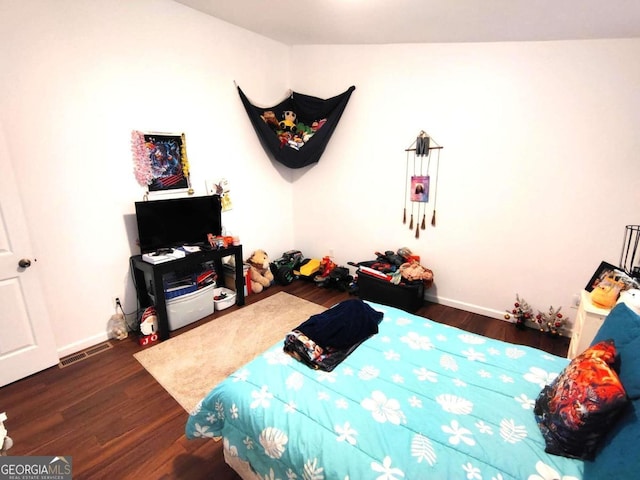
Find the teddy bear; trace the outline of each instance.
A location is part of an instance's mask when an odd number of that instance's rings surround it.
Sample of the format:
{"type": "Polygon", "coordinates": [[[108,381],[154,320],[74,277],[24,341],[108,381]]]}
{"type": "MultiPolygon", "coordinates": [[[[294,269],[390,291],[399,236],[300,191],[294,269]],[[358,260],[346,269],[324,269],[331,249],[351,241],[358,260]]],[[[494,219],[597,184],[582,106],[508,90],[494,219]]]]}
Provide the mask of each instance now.
{"type": "Polygon", "coordinates": [[[400,275],[407,281],[411,281],[422,280],[426,288],[432,287],[433,279],[433,273],[431,270],[424,267],[414,260],[415,261],[404,262],[399,268],[400,275]]]}
{"type": "Polygon", "coordinates": [[[260,293],[264,288],[268,288],[274,282],[274,277],[270,269],[269,258],[265,251],[260,249],[253,252],[252,254],[246,262],[249,266],[249,271],[251,290],[254,293],[260,293]]]}
{"type": "Polygon", "coordinates": [[[270,127],[275,130],[279,128],[279,123],[277,119],[276,115],[273,111],[269,110],[263,112],[263,115],[261,115],[262,120],[270,127]]]}

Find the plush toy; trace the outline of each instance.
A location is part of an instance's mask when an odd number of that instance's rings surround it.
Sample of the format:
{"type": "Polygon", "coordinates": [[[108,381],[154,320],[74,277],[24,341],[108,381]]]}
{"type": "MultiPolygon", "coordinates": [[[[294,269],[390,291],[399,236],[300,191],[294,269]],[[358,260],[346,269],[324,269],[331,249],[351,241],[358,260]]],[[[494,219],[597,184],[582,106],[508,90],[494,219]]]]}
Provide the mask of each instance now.
{"type": "Polygon", "coordinates": [[[7,435],[7,431],[5,427],[3,422],[7,419],[6,413],[0,413],[0,456],[6,456],[8,451],[13,445],[13,440],[7,435]]]}
{"type": "Polygon", "coordinates": [[[246,262],[250,267],[249,269],[251,285],[251,291],[254,293],[260,293],[264,288],[268,288],[274,282],[274,277],[269,266],[269,258],[267,254],[264,250],[255,250],[246,262]]]}
{"type": "Polygon", "coordinates": [[[325,119],[324,117],[323,119],[312,122],[311,129],[315,132],[321,128],[327,121],[326,117],[325,119]]]}
{"type": "Polygon", "coordinates": [[[276,115],[273,111],[269,110],[270,111],[264,111],[262,116],[261,117],[266,124],[270,127],[275,130],[279,128],[279,123],[277,119],[276,115]]]}
{"type": "Polygon", "coordinates": [[[415,261],[411,261],[402,264],[399,269],[399,271],[402,277],[403,278],[408,281],[422,280],[426,288],[432,287],[433,279],[433,273],[431,270],[424,267],[415,261]]]}
{"type": "Polygon", "coordinates": [[[281,130],[289,132],[296,132],[296,120],[297,116],[295,112],[291,111],[284,111],[282,115],[283,119],[279,122],[279,126],[281,130]]]}

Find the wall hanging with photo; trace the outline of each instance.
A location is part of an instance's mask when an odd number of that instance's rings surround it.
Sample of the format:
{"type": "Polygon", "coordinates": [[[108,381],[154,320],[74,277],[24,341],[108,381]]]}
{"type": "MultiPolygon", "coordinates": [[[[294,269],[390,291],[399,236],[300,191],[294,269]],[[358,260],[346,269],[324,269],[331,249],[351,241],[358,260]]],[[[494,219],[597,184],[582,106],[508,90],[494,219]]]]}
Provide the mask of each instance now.
{"type": "MultiPolygon", "coordinates": [[[[417,209],[415,238],[419,238],[420,230],[426,230],[426,209],[430,199],[431,181],[430,169],[431,169],[432,150],[438,151],[436,156],[435,192],[437,196],[437,184],[439,165],[440,151],[443,147],[439,145],[425,132],[421,131],[415,141],[406,150],[406,166],[403,223],[407,223],[407,201],[411,202],[409,229],[413,231],[414,223],[414,214],[417,209]]],[[[433,211],[431,221],[431,225],[435,227],[436,223],[436,196],[433,194],[433,211]]]]}

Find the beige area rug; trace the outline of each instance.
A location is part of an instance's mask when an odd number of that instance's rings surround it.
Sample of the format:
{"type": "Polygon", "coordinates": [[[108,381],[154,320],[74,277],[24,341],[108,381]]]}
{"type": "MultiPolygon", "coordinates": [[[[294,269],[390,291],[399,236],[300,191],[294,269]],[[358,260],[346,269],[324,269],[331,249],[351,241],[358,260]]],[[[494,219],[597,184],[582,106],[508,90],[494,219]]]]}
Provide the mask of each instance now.
{"type": "Polygon", "coordinates": [[[261,300],[214,319],[203,325],[181,334],[147,349],[138,352],[133,355],[144,367],[178,402],[187,412],[191,411],[208,392],[230,374],[249,361],[278,342],[283,342],[286,333],[313,315],[325,311],[324,307],[283,292],[279,292],[261,300]]]}

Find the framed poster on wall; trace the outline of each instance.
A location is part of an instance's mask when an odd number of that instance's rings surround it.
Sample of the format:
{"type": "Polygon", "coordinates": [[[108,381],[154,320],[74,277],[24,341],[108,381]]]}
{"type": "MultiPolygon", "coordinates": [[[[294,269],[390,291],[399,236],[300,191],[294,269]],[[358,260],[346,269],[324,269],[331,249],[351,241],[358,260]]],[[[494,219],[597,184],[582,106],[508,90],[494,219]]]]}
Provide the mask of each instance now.
{"type": "Polygon", "coordinates": [[[146,187],[149,193],[156,193],[167,192],[176,193],[190,190],[189,173],[189,165],[186,153],[185,133],[180,134],[133,131],[132,136],[132,146],[135,168],[134,172],[138,183],[146,187]]]}

